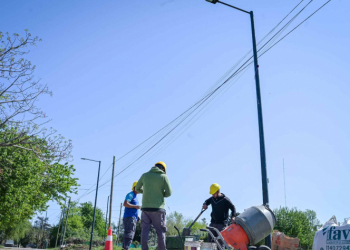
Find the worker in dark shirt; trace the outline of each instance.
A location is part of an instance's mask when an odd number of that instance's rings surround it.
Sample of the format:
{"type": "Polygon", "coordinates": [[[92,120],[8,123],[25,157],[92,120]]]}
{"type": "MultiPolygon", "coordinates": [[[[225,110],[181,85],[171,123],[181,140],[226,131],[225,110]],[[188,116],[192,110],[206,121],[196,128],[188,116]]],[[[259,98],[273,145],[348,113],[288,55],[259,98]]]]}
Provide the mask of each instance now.
{"type": "MultiPolygon", "coordinates": [[[[231,219],[233,220],[236,215],[236,210],[230,199],[220,192],[220,187],[221,186],[216,183],[215,183],[210,186],[210,193],[212,196],[204,202],[203,207],[203,209],[207,209],[210,204],[212,207],[211,220],[210,227],[213,227],[221,231],[229,224],[229,220],[231,219]],[[231,210],[231,216],[229,216],[229,210],[231,210]]],[[[213,241],[210,235],[208,235],[208,241],[211,242],[213,241]]],[[[215,232],[212,231],[215,236],[217,236],[215,232]]]]}

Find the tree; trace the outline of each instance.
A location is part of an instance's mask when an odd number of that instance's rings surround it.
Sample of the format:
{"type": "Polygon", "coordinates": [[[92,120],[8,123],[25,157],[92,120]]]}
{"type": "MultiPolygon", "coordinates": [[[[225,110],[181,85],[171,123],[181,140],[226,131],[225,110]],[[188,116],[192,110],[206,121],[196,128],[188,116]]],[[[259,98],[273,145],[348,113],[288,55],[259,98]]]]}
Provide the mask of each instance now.
{"type": "MultiPolygon", "coordinates": [[[[81,244],[90,240],[91,225],[87,228],[84,227],[83,219],[81,215],[81,207],[79,207],[77,202],[71,202],[69,214],[67,224],[65,236],[65,242],[70,243],[81,244]]],[[[58,224],[52,227],[50,241],[50,246],[53,247],[55,246],[57,234],[58,226],[60,223],[60,231],[59,231],[57,244],[59,244],[59,240],[61,236],[61,229],[65,224],[65,217],[60,219],[62,220],[58,224]]]]}
{"type": "MultiPolygon", "coordinates": [[[[23,245],[22,239],[29,235],[31,230],[32,230],[32,226],[29,220],[24,220],[15,225],[15,227],[7,228],[4,232],[4,236],[7,235],[11,235],[11,237],[16,243],[20,243],[23,245]]],[[[4,239],[0,239],[0,243],[2,240],[6,240],[4,239]]]]}
{"type": "Polygon", "coordinates": [[[36,221],[35,222],[34,227],[38,228],[39,233],[37,234],[37,238],[36,242],[37,246],[40,246],[41,248],[45,248],[45,242],[47,242],[50,235],[50,232],[51,226],[48,222],[48,218],[46,217],[42,217],[38,216],[36,221]]]}
{"type": "MultiPolygon", "coordinates": [[[[207,239],[207,233],[205,232],[200,231],[200,229],[204,229],[206,228],[206,224],[203,223],[205,222],[195,222],[191,228],[191,234],[194,235],[200,235],[200,238],[204,240],[205,239],[207,239]]],[[[192,223],[193,222],[188,222],[186,226],[187,227],[189,227],[192,223]]]]}
{"type": "Polygon", "coordinates": [[[65,200],[65,196],[70,192],[76,192],[77,179],[72,176],[75,170],[73,166],[67,163],[63,164],[56,162],[54,163],[41,160],[31,151],[16,147],[0,147],[0,229],[9,232],[23,221],[30,219],[34,215],[35,211],[46,211],[48,200],[54,200],[61,204],[65,200]]]}
{"type": "MultiPolygon", "coordinates": [[[[81,211],[80,211],[82,218],[82,220],[84,227],[91,230],[93,218],[94,208],[91,202],[85,202],[87,203],[82,203],[80,206],[81,211]]],[[[94,229],[94,235],[102,237],[104,236],[105,228],[105,222],[102,210],[98,208],[96,208],[95,222],[94,229]]]]}
{"type": "MultiPolygon", "coordinates": [[[[134,241],[141,242],[141,221],[139,221],[138,223],[137,221],[136,228],[134,237],[134,241]]],[[[138,245],[137,243],[136,247],[138,245]]]]}
{"type": "Polygon", "coordinates": [[[185,225],[189,223],[189,220],[185,218],[182,214],[175,211],[175,212],[170,213],[166,218],[166,220],[167,230],[166,235],[179,235],[174,227],[175,225],[180,231],[181,234],[181,230],[185,227],[185,225]]]}
{"type": "Polygon", "coordinates": [[[311,210],[301,211],[294,208],[288,209],[290,208],[282,207],[273,211],[276,217],[276,224],[274,229],[284,233],[286,235],[292,237],[299,237],[301,246],[305,248],[312,247],[313,240],[316,230],[317,232],[317,227],[320,223],[316,216],[315,212],[311,210]]]}
{"type": "Polygon", "coordinates": [[[57,135],[57,131],[52,128],[48,129],[44,126],[49,122],[45,113],[36,105],[40,96],[47,94],[52,95],[47,86],[39,83],[41,81],[34,78],[35,65],[24,57],[31,51],[25,49],[29,46],[36,46],[37,42],[42,41],[37,37],[32,37],[28,30],[25,30],[25,36],[21,38],[18,33],[11,35],[0,31],[0,129],[1,133],[0,138],[0,147],[14,147],[34,152],[37,157],[46,159],[58,161],[64,159],[69,159],[71,155],[72,144],[70,140],[66,140],[62,135],[57,135]]]}

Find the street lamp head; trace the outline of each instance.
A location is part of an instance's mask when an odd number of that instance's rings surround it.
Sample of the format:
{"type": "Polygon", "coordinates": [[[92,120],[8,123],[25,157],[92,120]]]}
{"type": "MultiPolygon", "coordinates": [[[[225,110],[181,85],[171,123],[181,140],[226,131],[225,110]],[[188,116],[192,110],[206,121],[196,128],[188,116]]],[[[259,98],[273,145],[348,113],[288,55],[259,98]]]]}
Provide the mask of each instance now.
{"type": "Polygon", "coordinates": [[[101,163],[101,161],[94,160],[86,158],[82,158],[80,159],[90,161],[97,162],[101,163]]]}
{"type": "Polygon", "coordinates": [[[205,0],[208,2],[215,4],[219,1],[217,0],[205,0]]]}

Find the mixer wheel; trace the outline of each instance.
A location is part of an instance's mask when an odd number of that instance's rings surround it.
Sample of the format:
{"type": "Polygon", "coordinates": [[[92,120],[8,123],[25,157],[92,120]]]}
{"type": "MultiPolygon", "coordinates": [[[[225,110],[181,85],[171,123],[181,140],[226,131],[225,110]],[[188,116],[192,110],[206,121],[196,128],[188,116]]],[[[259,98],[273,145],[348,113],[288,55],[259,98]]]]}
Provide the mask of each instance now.
{"type": "Polygon", "coordinates": [[[248,246],[248,250],[257,250],[257,247],[255,246],[248,246]]]}
{"type": "Polygon", "coordinates": [[[258,250],[271,250],[268,246],[262,245],[260,246],[259,246],[258,250]]]}

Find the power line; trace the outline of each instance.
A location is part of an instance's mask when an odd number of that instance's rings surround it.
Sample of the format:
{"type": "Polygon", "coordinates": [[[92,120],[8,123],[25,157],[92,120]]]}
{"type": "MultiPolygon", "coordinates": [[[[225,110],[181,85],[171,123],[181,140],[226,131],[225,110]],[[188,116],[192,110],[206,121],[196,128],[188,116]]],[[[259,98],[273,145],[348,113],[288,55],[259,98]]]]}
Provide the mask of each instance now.
{"type": "MultiPolygon", "coordinates": [[[[179,118],[183,117],[181,121],[176,124],[173,128],[164,135],[155,143],[143,153],[134,160],[118,173],[114,176],[116,177],[121,174],[144,156],[154,148],[160,143],[171,133],[175,130],[192,114],[200,107],[206,102],[219,90],[234,77],[245,70],[249,66],[253,63],[252,62],[248,63],[251,60],[252,56],[247,60],[232,74],[221,84],[207,94],[185,111],[165,126],[150,137],[118,159],[119,160],[121,159],[149,140],[179,119],[179,118]],[[185,114],[189,112],[186,116],[185,114]]],[[[271,42],[275,38],[282,33],[289,24],[310,4],[313,0],[312,0],[300,11],[285,25],[267,42],[259,49],[259,51],[271,42]]],[[[317,10],[298,25],[288,33],[275,43],[266,49],[259,57],[263,55],[287,36],[291,33],[303,23],[327,4],[332,0],[329,0],[317,10]]],[[[274,30],[304,1],[300,1],[297,6],[292,9],[284,19],[271,30],[274,30]]],[[[106,185],[110,180],[101,185],[100,187],[106,185]]],[[[93,189],[92,191],[86,194],[86,195],[94,191],[93,189]]],[[[271,34],[272,31],[268,32],[271,34]]],[[[265,39],[268,35],[263,38],[265,39]]]]}
{"type": "MultiPolygon", "coordinates": [[[[116,162],[117,162],[141,146],[164,130],[176,121],[193,108],[197,105],[204,99],[205,99],[207,95],[211,93],[214,90],[212,90],[215,86],[219,82],[235,68],[239,65],[239,63],[243,61],[245,57],[246,57],[250,54],[252,50],[250,50],[247,54],[240,59],[235,65],[218,80],[207,92],[202,98],[188,109],[173,120],[144,141],[117,159],[116,162]]],[[[257,44],[259,44],[269,36],[286,18],[305,0],[301,0],[277,25],[257,44]]],[[[90,193],[85,192],[79,199],[86,195],[90,193]]],[[[271,41],[271,39],[266,43],[265,43],[263,47],[259,49],[261,50],[266,44],[271,41]]],[[[281,32],[281,30],[276,33],[277,34],[281,32]]],[[[252,56],[248,59],[251,60],[252,56]]],[[[297,15],[301,13],[301,11],[297,14],[297,15]]],[[[101,185],[101,186],[105,185],[105,183],[101,185]]],[[[314,0],[311,0],[309,3],[313,1],[314,0]]],[[[287,25],[291,22],[290,20],[287,25]]],[[[285,25],[282,29],[286,27],[285,25]]],[[[130,165],[134,164],[132,162],[130,165]]],[[[90,190],[94,185],[89,189],[90,190]]]]}
{"type": "MultiPolygon", "coordinates": [[[[95,186],[97,184],[93,184],[90,188],[86,189],[88,190],[78,198],[78,203],[79,201],[88,191],[89,190],[95,186]]],[[[107,172],[109,169],[113,164],[113,162],[104,173],[99,179],[99,182],[107,172]]]]}
{"type": "Polygon", "coordinates": [[[290,34],[306,21],[310,18],[320,10],[330,2],[332,0],[329,0],[319,8],[305,19],[300,23],[296,26],[289,32],[275,43],[269,48],[264,52],[260,55],[262,56],[264,54],[280,42],[286,37],[290,34]]]}

